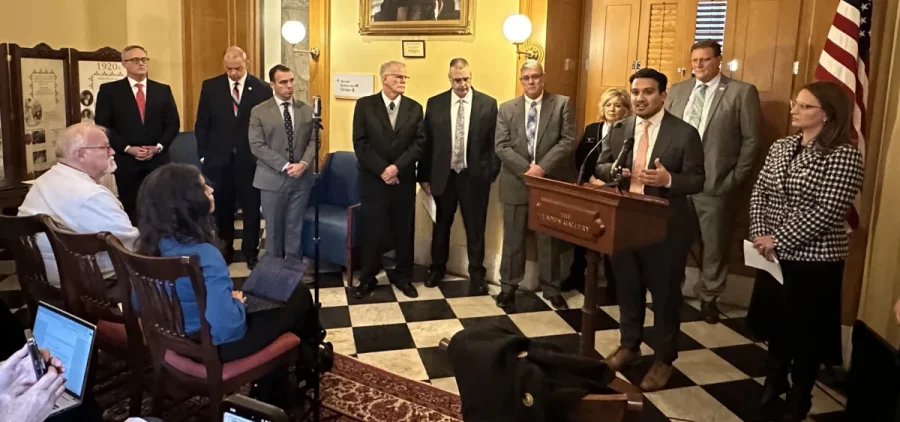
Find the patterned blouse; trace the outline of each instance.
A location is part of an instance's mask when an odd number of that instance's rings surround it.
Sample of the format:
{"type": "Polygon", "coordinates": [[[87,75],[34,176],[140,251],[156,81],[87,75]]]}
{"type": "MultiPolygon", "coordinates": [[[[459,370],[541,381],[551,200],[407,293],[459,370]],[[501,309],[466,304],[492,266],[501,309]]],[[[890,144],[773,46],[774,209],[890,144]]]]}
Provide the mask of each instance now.
{"type": "Polygon", "coordinates": [[[776,255],[783,260],[806,261],[841,261],[849,254],[849,242],[844,223],[846,215],[863,182],[863,161],[861,152],[852,145],[843,145],[830,152],[821,151],[813,146],[802,146],[800,134],[777,140],[769,150],[764,166],[754,187],[750,202],[750,239],[764,235],[772,235],[776,242],[776,255]]]}

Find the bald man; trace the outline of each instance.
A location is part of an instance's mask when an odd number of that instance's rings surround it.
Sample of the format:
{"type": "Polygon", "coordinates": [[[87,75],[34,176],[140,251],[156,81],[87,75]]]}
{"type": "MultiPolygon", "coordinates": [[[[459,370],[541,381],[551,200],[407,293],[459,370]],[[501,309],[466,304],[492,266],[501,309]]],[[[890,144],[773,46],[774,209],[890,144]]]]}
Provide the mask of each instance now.
{"type": "Polygon", "coordinates": [[[235,203],[239,203],[243,212],[243,237],[241,249],[249,269],[253,269],[258,261],[258,252],[260,232],[260,191],[252,186],[256,165],[256,159],[250,149],[248,135],[251,108],[273,97],[271,87],[247,72],[249,62],[244,51],[238,47],[229,47],[225,52],[223,60],[224,74],[203,81],[198,108],[195,129],[199,154],[204,173],[215,189],[215,214],[219,236],[225,247],[223,254],[228,264],[234,260],[234,237],[235,203]]]}
{"type": "MultiPolygon", "coordinates": [[[[30,189],[18,211],[18,216],[48,215],[57,223],[76,233],[94,233],[107,231],[118,237],[125,247],[132,250],[139,235],[138,230],[133,226],[120,201],[105,187],[98,183],[102,176],[116,172],[115,153],[103,128],[92,123],[79,123],[67,128],[59,137],[55,146],[55,151],[58,163],[38,178],[30,189]]],[[[58,287],[60,283],[55,256],[45,234],[38,234],[37,243],[43,259],[49,283],[58,287]]],[[[114,276],[114,270],[107,253],[98,254],[97,264],[105,278],[114,276]]]]}

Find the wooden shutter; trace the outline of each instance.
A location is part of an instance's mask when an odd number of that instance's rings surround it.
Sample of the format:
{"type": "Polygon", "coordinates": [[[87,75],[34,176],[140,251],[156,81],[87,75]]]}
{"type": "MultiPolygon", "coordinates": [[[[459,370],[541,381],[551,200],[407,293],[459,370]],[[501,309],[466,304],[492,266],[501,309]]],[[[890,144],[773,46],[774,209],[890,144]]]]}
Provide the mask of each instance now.
{"type": "Polygon", "coordinates": [[[678,61],[682,52],[678,50],[677,33],[678,3],[673,0],[647,0],[643,1],[642,26],[647,29],[641,31],[640,52],[639,56],[642,60],[641,67],[653,68],[667,75],[670,80],[676,81],[680,79],[678,71],[678,61]]]}

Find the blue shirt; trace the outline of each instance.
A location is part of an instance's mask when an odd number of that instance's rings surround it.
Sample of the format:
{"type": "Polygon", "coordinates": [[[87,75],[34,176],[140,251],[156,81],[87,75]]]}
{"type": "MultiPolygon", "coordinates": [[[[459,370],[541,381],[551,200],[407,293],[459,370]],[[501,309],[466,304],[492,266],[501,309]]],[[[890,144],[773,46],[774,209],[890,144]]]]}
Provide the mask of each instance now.
{"type": "MultiPolygon", "coordinates": [[[[232,297],[233,283],[226,263],[220,251],[210,243],[183,243],[170,238],[160,240],[159,247],[162,257],[197,256],[204,276],[207,294],[206,303],[206,318],[210,325],[213,344],[218,345],[242,339],[246,331],[246,318],[244,305],[232,297]]],[[[182,308],[186,333],[195,333],[200,331],[200,319],[197,303],[191,282],[188,277],[182,277],[176,280],[176,289],[182,308]]]]}

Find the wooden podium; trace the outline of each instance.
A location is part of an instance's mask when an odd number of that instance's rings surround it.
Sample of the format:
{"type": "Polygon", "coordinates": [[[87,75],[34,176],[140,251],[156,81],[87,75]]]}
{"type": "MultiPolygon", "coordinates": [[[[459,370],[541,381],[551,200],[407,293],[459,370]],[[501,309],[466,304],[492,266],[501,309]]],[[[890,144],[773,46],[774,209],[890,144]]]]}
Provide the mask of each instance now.
{"type": "Polygon", "coordinates": [[[581,186],[549,179],[525,176],[525,181],[529,189],[529,228],[534,231],[585,247],[588,251],[581,335],[580,354],[588,357],[594,349],[597,281],[596,272],[599,253],[611,254],[615,251],[640,247],[663,241],[665,237],[669,212],[668,201],[656,197],[617,191],[617,189],[586,184],[581,186]]]}

